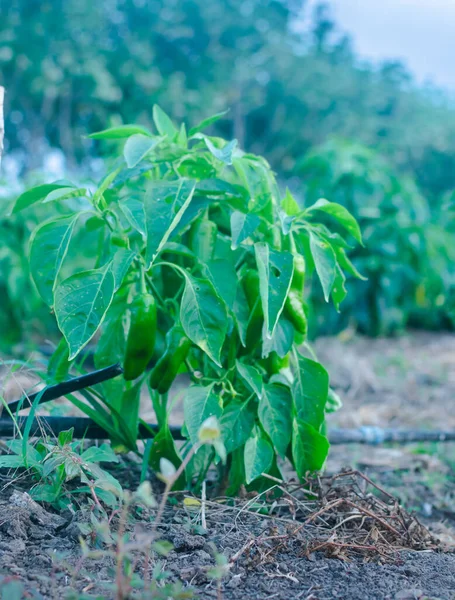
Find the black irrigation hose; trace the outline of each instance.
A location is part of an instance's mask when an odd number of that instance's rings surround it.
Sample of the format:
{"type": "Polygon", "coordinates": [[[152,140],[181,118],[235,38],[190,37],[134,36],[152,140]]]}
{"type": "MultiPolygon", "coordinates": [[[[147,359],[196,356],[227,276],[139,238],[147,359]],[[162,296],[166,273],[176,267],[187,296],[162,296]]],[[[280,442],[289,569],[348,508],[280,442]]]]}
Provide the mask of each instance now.
{"type": "MultiPolygon", "coordinates": [[[[329,442],[334,445],[353,443],[375,445],[391,442],[399,443],[455,441],[455,431],[383,429],[376,427],[362,427],[354,430],[332,428],[329,433],[329,442]]],[[[8,408],[13,412],[29,407],[38,396],[40,396],[39,404],[50,401],[111,379],[120,375],[123,371],[122,367],[117,364],[69,380],[55,385],[49,386],[40,391],[8,404],[8,408]]],[[[83,417],[42,417],[33,420],[30,436],[41,435],[43,431],[58,433],[74,427],[74,438],[99,439],[107,439],[107,432],[90,419],[83,417]]],[[[17,433],[14,422],[7,416],[0,418],[0,437],[13,437],[17,433]]],[[[153,437],[159,427],[155,424],[139,424],[139,438],[148,439],[153,437]]],[[[175,440],[184,440],[180,427],[171,426],[170,430],[175,440]]],[[[26,417],[20,417],[17,422],[22,431],[25,426],[26,417]]]]}
{"type": "Polygon", "coordinates": [[[9,410],[14,413],[18,410],[29,407],[38,396],[41,396],[39,404],[54,400],[61,397],[106,381],[116,377],[124,371],[119,363],[84,375],[75,377],[67,381],[59,383],[54,385],[48,386],[42,390],[8,404],[9,410]]]}
{"type": "MultiPolygon", "coordinates": [[[[342,429],[334,428],[329,431],[329,440],[332,445],[349,444],[355,443],[373,445],[378,445],[388,442],[393,442],[402,444],[417,442],[440,442],[455,441],[455,431],[382,429],[375,427],[363,427],[358,429],[342,429]]],[[[41,436],[44,432],[56,434],[74,427],[74,438],[99,439],[105,439],[109,436],[104,430],[90,419],[83,417],[41,417],[33,420],[30,436],[41,436]]],[[[2,417],[0,421],[0,438],[12,437],[18,434],[13,421],[8,417],[2,417]]],[[[152,438],[159,428],[156,424],[150,424],[146,426],[141,424],[139,428],[139,438],[148,439],[152,438]]],[[[170,430],[175,440],[184,440],[180,427],[171,425],[170,430]]],[[[25,426],[26,417],[20,417],[18,424],[22,431],[25,426]]]]}

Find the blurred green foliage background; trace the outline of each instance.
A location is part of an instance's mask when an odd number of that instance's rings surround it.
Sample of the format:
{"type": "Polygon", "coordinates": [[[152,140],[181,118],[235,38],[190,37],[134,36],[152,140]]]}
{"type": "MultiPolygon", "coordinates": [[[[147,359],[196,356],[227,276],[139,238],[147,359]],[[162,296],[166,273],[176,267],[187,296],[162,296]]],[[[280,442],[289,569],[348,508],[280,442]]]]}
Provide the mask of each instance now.
{"type": "MultiPolygon", "coordinates": [[[[323,196],[346,205],[360,221],[367,246],[352,255],[356,266],[369,280],[350,282],[350,292],[340,315],[325,306],[315,285],[310,301],[317,318],[313,333],[334,333],[350,324],[371,335],[395,333],[407,325],[452,328],[452,302],[454,277],[451,221],[445,207],[455,186],[455,109],[442,92],[417,87],[403,65],[397,62],[371,66],[360,63],[347,36],[339,32],[325,4],[317,6],[308,22],[308,7],[300,0],[63,0],[0,0],[0,84],[6,87],[6,156],[18,158],[20,175],[40,166],[48,148],[62,148],[68,168],[90,178],[98,157],[106,153],[110,146],[84,138],[88,133],[117,124],[136,122],[151,125],[151,107],[156,102],[176,119],[192,124],[214,113],[230,109],[211,132],[237,140],[246,150],[266,156],[283,185],[288,185],[303,205],[323,196]]],[[[24,325],[36,319],[35,297],[23,261],[29,224],[4,217],[10,202],[4,200],[1,216],[0,288],[8,315],[16,315],[17,325],[1,336],[8,345],[23,338],[24,325]]],[[[11,199],[14,192],[5,186],[2,195],[11,199]]]]}

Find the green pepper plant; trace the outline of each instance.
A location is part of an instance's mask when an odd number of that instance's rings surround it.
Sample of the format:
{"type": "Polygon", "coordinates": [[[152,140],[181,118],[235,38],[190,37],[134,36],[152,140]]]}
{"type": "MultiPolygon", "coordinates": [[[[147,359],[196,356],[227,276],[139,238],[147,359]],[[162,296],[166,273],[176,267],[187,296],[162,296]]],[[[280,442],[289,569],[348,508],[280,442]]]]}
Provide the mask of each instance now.
{"type": "Polygon", "coordinates": [[[91,192],[64,181],[34,187],[17,198],[13,214],[41,202],[61,205],[74,198],[65,215],[52,218],[36,227],[30,242],[31,275],[42,298],[52,309],[63,337],[49,364],[52,378],[61,380],[89,343],[94,349],[94,364],[100,368],[119,361],[124,364],[124,377],[83,393],[85,400],[72,396],[71,401],[106,430],[114,443],[138,452],[139,398],[146,387],[152,402],[160,430],[145,450],[150,465],[158,470],[162,457],[178,468],[197,443],[200,427],[209,417],[217,421],[221,434],[221,446],[206,445],[193,453],[178,482],[181,487],[201,482],[213,461],[218,466],[224,491],[234,493],[243,483],[256,489],[272,484],[263,474],[280,477],[277,458],[289,458],[299,477],[323,467],[329,446],[325,431],[325,415],[336,403],[325,368],[308,352],[302,353],[307,332],[307,308],[303,297],[306,278],[316,271],[326,301],[332,300],[337,308],[345,297],[345,274],[358,275],[346,255],[349,241],[361,243],[360,228],[345,207],[322,199],[302,210],[289,191],[281,194],[270,166],[263,158],[241,151],[236,140],[228,141],[201,133],[221,115],[211,117],[188,131],[183,123],[178,129],[160,107],[153,107],[155,131],[134,124],[115,127],[88,136],[94,140],[125,140],[123,152],[99,186],[91,192]],[[188,383],[183,400],[185,444],[177,448],[167,422],[173,383],[178,373],[186,373],[188,383]],[[95,230],[98,240],[91,270],[77,270],[77,258],[85,233],[91,241],[95,230]]]}

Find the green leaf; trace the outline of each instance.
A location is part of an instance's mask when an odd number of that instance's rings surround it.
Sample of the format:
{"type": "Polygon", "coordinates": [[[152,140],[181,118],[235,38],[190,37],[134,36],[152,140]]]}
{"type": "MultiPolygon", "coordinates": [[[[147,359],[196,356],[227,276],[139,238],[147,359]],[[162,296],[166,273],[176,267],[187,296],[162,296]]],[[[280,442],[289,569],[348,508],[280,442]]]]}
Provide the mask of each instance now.
{"type": "Polygon", "coordinates": [[[327,372],[323,366],[319,363],[300,355],[297,355],[298,362],[295,371],[295,377],[292,390],[294,399],[295,408],[298,418],[306,422],[319,431],[324,421],[326,404],[329,391],[329,377],[327,372]]]}
{"type": "Polygon", "coordinates": [[[223,259],[214,259],[207,262],[204,266],[208,278],[212,283],[219,296],[225,303],[228,309],[232,309],[235,301],[236,289],[238,280],[234,265],[231,260],[223,259]]]}
{"type": "Polygon", "coordinates": [[[272,446],[262,433],[259,428],[256,428],[252,436],[246,441],[244,452],[245,474],[246,483],[249,484],[256,479],[269,470],[273,460],[274,454],[272,446]]]}
{"type": "Polygon", "coordinates": [[[331,245],[324,239],[320,236],[310,231],[310,249],[315,265],[316,270],[322,286],[325,300],[328,302],[336,276],[336,267],[337,263],[335,253],[331,245]]]}
{"type": "Polygon", "coordinates": [[[71,363],[69,360],[69,349],[65,338],[63,336],[49,360],[47,371],[48,376],[53,380],[59,382],[64,381],[67,377],[71,363]]]}
{"type": "MultiPolygon", "coordinates": [[[[127,294],[118,293],[114,298],[103,322],[101,335],[97,344],[94,358],[96,368],[100,369],[118,362],[122,362],[125,352],[125,345],[124,316],[126,311],[127,301],[127,294]]],[[[113,379],[111,383],[106,381],[104,385],[116,382],[113,379]]]]}
{"type": "Polygon", "coordinates": [[[66,279],[56,287],[54,296],[55,302],[55,310],[58,326],[67,340],[70,352],[69,360],[72,360],[91,339],[101,324],[113,298],[115,280],[109,264],[99,269],[91,270],[76,274],[66,279]]]}
{"type": "Polygon", "coordinates": [[[247,300],[243,288],[239,281],[236,286],[236,293],[233,308],[233,312],[239,335],[242,345],[246,348],[246,340],[248,328],[249,317],[250,315],[247,300]]]}
{"type": "Polygon", "coordinates": [[[95,139],[119,139],[128,138],[133,135],[140,134],[146,136],[152,136],[152,134],[147,128],[137,125],[129,125],[127,124],[119,126],[106,129],[89,135],[88,138],[95,139]]]}
{"type": "Polygon", "coordinates": [[[136,256],[136,252],[133,251],[126,248],[122,248],[116,251],[112,259],[111,265],[111,269],[114,276],[115,285],[114,288],[115,293],[120,287],[133,261],[136,256]]]}
{"type": "Polygon", "coordinates": [[[191,128],[189,132],[189,136],[191,137],[205,129],[220,119],[224,116],[230,111],[227,110],[216,114],[203,120],[197,125],[195,127],[191,128]]]}
{"type": "Polygon", "coordinates": [[[67,253],[71,238],[78,216],[72,216],[55,219],[46,222],[35,230],[32,236],[30,247],[30,269],[32,277],[40,295],[49,306],[52,306],[54,302],[54,290],[56,286],[58,276],[64,259],[67,253]]]}
{"type": "Polygon", "coordinates": [[[280,318],[273,334],[271,338],[268,338],[265,331],[265,323],[264,326],[262,345],[262,357],[265,358],[274,350],[282,359],[288,354],[292,347],[294,340],[294,328],[290,322],[286,319],[280,318]]]}
{"type": "Polygon", "coordinates": [[[197,444],[199,439],[198,435],[200,427],[208,417],[214,416],[219,418],[222,411],[219,397],[214,391],[214,384],[207,386],[193,386],[189,387],[184,398],[184,421],[191,441],[193,445],[197,444]]]}
{"type": "Polygon", "coordinates": [[[291,217],[295,216],[300,213],[301,213],[301,209],[299,205],[292,195],[288,188],[286,188],[286,192],[284,197],[281,203],[281,207],[287,215],[291,217]]]}
{"type": "Polygon", "coordinates": [[[272,337],[279,318],[284,306],[291,284],[294,266],[292,253],[286,252],[280,252],[273,250],[266,242],[260,242],[255,244],[255,251],[256,259],[260,280],[260,292],[267,337],[272,337]]]}
{"type": "Polygon", "coordinates": [[[324,199],[320,199],[306,211],[309,212],[316,210],[324,212],[334,218],[361,244],[363,243],[360,228],[356,220],[346,208],[340,204],[331,202],[324,199]]]}
{"type": "Polygon", "coordinates": [[[236,148],[238,143],[235,139],[226,144],[220,149],[215,146],[209,138],[204,137],[205,142],[209,150],[213,156],[227,165],[231,165],[233,153],[236,148]]]}
{"type": "Polygon", "coordinates": [[[292,398],[289,388],[281,385],[271,384],[264,385],[262,397],[259,403],[258,415],[262,425],[269,436],[279,455],[284,458],[291,439],[292,427],[292,398]]]}
{"type": "Polygon", "coordinates": [[[256,394],[259,399],[262,397],[263,388],[263,384],[262,377],[259,371],[255,367],[251,365],[247,365],[243,363],[236,359],[236,367],[238,372],[240,376],[246,384],[248,388],[256,394]]]}
{"type": "Polygon", "coordinates": [[[128,167],[129,168],[133,168],[147,156],[154,148],[160,144],[163,139],[162,137],[151,137],[140,134],[136,134],[130,137],[129,137],[125,145],[123,154],[128,167]]]}
{"type": "Polygon", "coordinates": [[[183,215],[190,204],[193,196],[195,186],[195,182],[182,179],[176,182],[154,185],[145,197],[144,206],[146,218],[147,241],[146,256],[146,262],[149,268],[178,225],[183,215]]]}
{"type": "Polygon", "coordinates": [[[153,119],[156,127],[161,136],[167,136],[171,141],[178,133],[178,131],[169,117],[156,103],[153,107],[153,119]]]}
{"type": "Polygon", "coordinates": [[[51,201],[64,200],[77,197],[81,197],[86,196],[87,190],[84,188],[64,187],[55,190],[49,193],[43,200],[43,204],[51,202],[51,201]]]}
{"type": "Polygon", "coordinates": [[[232,400],[223,411],[220,421],[222,436],[227,453],[230,453],[244,444],[248,438],[254,425],[255,417],[253,410],[250,406],[250,402],[243,402],[232,400]]]}
{"type": "Polygon", "coordinates": [[[146,234],[146,228],[144,207],[144,203],[138,199],[133,197],[129,197],[125,200],[119,201],[119,206],[131,226],[145,238],[146,234]]]}
{"type": "Polygon", "coordinates": [[[115,453],[110,445],[106,443],[104,443],[99,446],[91,446],[84,451],[81,455],[81,459],[85,462],[89,463],[108,462],[118,463],[119,461],[118,457],[115,453]]]}
{"type": "Polygon", "coordinates": [[[245,240],[251,236],[257,229],[260,223],[260,218],[254,214],[246,214],[239,211],[233,211],[231,215],[231,241],[232,239],[231,248],[234,250],[245,240]]]}
{"type": "Polygon", "coordinates": [[[182,123],[179,130],[176,142],[181,147],[186,149],[188,146],[188,137],[187,135],[185,123],[182,123]]]}
{"type": "Polygon", "coordinates": [[[295,469],[300,480],[304,479],[307,472],[312,472],[322,470],[327,457],[330,445],[327,438],[308,423],[295,419],[293,424],[292,447],[292,454],[295,469]]]}
{"type": "Polygon", "coordinates": [[[336,274],[334,282],[332,289],[332,300],[338,312],[341,303],[347,295],[347,291],[345,285],[346,278],[338,263],[336,266],[336,274]]]}
{"type": "Polygon", "coordinates": [[[15,214],[28,207],[46,198],[52,191],[68,188],[68,184],[63,184],[54,183],[50,184],[45,184],[34,187],[20,195],[16,201],[12,210],[12,214],[15,214]]]}
{"type": "Polygon", "coordinates": [[[197,278],[184,271],[185,277],[185,285],[180,308],[180,320],[186,334],[191,341],[202,349],[217,365],[221,367],[220,357],[228,326],[227,312],[225,305],[218,296],[213,285],[208,279],[197,278]]]}

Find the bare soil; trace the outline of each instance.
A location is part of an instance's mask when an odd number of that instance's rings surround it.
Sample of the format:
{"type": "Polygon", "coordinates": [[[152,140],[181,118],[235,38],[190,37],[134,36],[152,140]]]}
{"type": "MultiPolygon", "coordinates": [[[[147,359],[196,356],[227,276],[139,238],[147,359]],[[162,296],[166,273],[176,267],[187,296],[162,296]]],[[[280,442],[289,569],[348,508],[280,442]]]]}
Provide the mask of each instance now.
{"type": "MultiPolygon", "coordinates": [[[[353,445],[334,447],[326,469],[329,476],[348,466],[359,469],[397,498],[442,541],[430,538],[408,514],[399,512],[404,524],[398,538],[382,522],[398,527],[397,506],[377,492],[363,496],[338,496],[354,499],[363,510],[373,510],[373,517],[338,503],[326,511],[330,495],[315,497],[313,506],[305,503],[298,491],[293,499],[285,495],[275,500],[248,496],[231,503],[223,499],[207,501],[205,507],[206,531],[201,529],[201,506],[190,507],[179,501],[169,506],[159,529],[160,538],[170,541],[174,549],[161,561],[171,580],[182,580],[185,592],[192,588],[195,597],[231,600],[284,598],[367,600],[455,599],[455,444],[440,443],[379,447],[353,445]],[[212,575],[217,552],[225,556],[228,566],[219,586],[212,575]],[[325,512],[300,527],[321,509],[325,512]],[[382,501],[385,512],[378,512],[382,501]]],[[[330,417],[329,425],[347,427],[364,426],[448,429],[455,427],[455,335],[412,333],[397,339],[331,338],[317,341],[317,354],[330,371],[332,384],[343,398],[344,408],[330,417]]],[[[22,597],[65,598],[76,592],[85,598],[116,599],[112,586],[115,563],[111,557],[94,557],[81,560],[80,523],[87,523],[90,516],[84,506],[75,514],[57,514],[48,506],[38,506],[24,492],[30,488],[30,481],[4,472],[0,474],[0,598],[9,599],[4,578],[21,580],[26,588],[22,597]]],[[[154,513],[146,511],[130,520],[127,529],[133,541],[151,529],[154,513]]],[[[121,483],[134,489],[140,473],[131,463],[125,463],[121,483]]],[[[136,571],[143,574],[142,558],[137,560],[136,571]]],[[[118,517],[112,517],[112,529],[118,528],[118,517]]]]}

